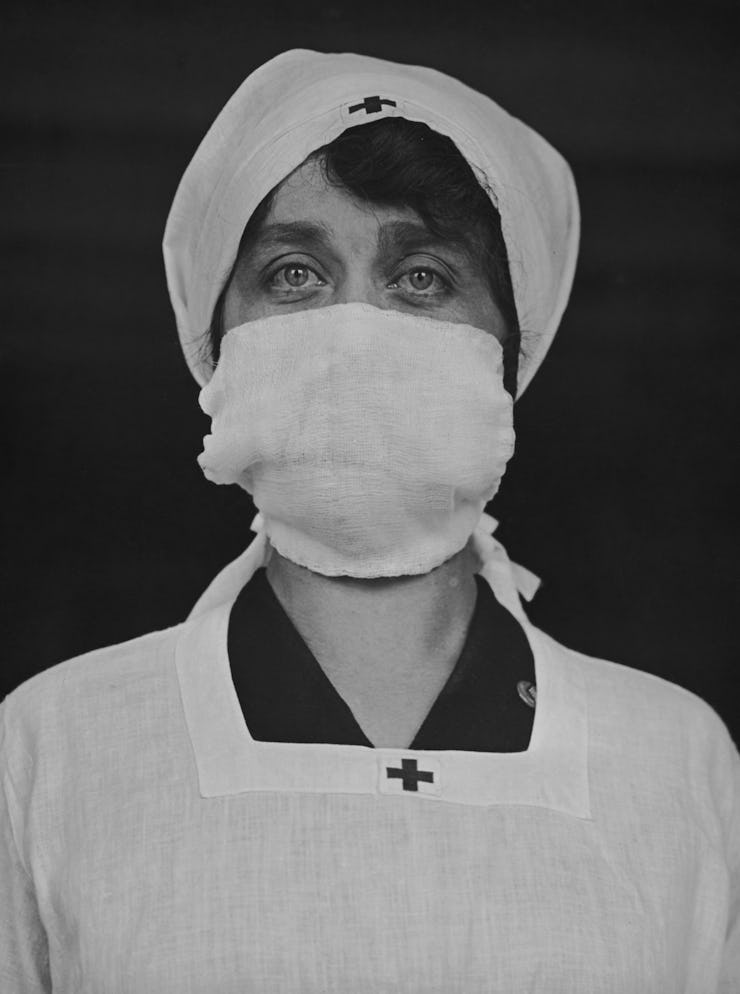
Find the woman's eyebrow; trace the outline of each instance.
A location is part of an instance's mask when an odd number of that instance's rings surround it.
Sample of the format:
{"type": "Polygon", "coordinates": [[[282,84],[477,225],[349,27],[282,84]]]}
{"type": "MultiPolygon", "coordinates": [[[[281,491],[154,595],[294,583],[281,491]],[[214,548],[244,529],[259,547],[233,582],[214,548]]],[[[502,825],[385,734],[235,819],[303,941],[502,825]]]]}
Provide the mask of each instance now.
{"type": "Polygon", "coordinates": [[[251,249],[258,249],[286,243],[297,244],[307,247],[327,247],[331,238],[331,231],[320,222],[296,221],[289,222],[275,222],[264,225],[258,232],[251,249]]]}
{"type": "Polygon", "coordinates": [[[444,238],[434,233],[421,221],[390,221],[381,225],[379,233],[379,246],[382,251],[402,251],[407,253],[432,249],[441,250],[469,260],[473,259],[473,254],[463,235],[458,239],[444,238]]]}

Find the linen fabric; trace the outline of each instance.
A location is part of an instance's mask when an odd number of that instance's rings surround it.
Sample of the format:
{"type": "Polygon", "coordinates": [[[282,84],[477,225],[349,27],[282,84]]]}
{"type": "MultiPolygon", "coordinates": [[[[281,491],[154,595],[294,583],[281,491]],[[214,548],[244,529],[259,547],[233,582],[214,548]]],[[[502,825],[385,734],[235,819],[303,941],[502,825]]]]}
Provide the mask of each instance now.
{"type": "MultiPolygon", "coordinates": [[[[250,578],[266,562],[264,534],[256,524],[257,537],[245,554],[210,587],[186,623],[59,664],[19,686],[0,705],[0,986],[4,994],[203,994],[347,994],[445,994],[456,989],[472,994],[730,994],[740,988],[740,756],[719,716],[695,695],[665,680],[564,648],[519,616],[534,657],[538,695],[531,740],[525,752],[500,754],[255,741],[248,732],[230,674],[227,644],[231,584],[250,578]],[[430,774],[413,792],[391,770],[430,774]]],[[[499,559],[491,577],[501,590],[528,585],[499,559]]],[[[475,540],[491,549],[496,540],[479,530],[475,540]]]]}
{"type": "Polygon", "coordinates": [[[355,303],[275,315],[231,329],[224,339],[218,369],[200,395],[201,408],[213,419],[199,462],[207,478],[221,484],[237,483],[250,493],[263,518],[270,542],[285,558],[326,576],[379,577],[427,573],[463,549],[488,501],[495,495],[514,446],[512,399],[503,386],[503,350],[494,335],[472,327],[355,303]]]}
{"type": "Polygon", "coordinates": [[[570,293],[577,256],[580,224],[576,188],[570,168],[561,155],[535,131],[506,112],[490,98],[436,70],[352,54],[327,54],[304,50],[286,51],[252,72],[232,96],[205,135],[180,181],[166,224],[163,247],[168,286],[183,350],[191,372],[202,387],[212,372],[203,355],[204,336],[210,326],[214,305],[233,265],[244,227],[260,201],[309,155],[350,127],[394,115],[421,122],[449,137],[485,184],[500,214],[522,337],[517,393],[521,396],[550,346],[570,293]]]}

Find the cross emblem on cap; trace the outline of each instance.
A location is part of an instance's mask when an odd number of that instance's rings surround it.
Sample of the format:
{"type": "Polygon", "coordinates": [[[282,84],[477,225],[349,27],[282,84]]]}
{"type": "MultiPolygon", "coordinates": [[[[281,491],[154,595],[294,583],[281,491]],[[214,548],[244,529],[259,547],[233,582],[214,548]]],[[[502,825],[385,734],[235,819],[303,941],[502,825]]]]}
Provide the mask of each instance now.
{"type": "Polygon", "coordinates": [[[418,781],[431,782],[435,781],[433,772],[427,771],[419,771],[417,768],[417,759],[401,759],[401,769],[389,767],[385,767],[388,779],[395,778],[402,780],[403,790],[414,791],[418,791],[418,781]]]}
{"type": "Polygon", "coordinates": [[[366,97],[359,103],[349,107],[349,113],[351,114],[364,109],[367,115],[381,112],[384,105],[397,107],[396,101],[386,98],[382,98],[376,95],[366,97]]]}

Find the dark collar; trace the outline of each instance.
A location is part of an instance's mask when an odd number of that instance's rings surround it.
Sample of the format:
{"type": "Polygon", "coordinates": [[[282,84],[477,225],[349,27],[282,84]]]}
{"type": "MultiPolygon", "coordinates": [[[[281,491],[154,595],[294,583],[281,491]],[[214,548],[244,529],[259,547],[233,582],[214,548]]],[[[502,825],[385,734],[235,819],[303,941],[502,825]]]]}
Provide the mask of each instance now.
{"type": "MultiPolygon", "coordinates": [[[[350,710],[320,666],[272,590],[264,568],[259,568],[240,592],[231,609],[228,628],[228,653],[232,679],[251,738],[260,741],[372,746],[350,710]]],[[[519,622],[497,601],[488,583],[476,574],[477,600],[461,655],[409,748],[417,750],[462,750],[480,752],[523,752],[528,748],[535,714],[516,689],[520,681],[536,682],[532,650],[519,622]]]]}
{"type": "Polygon", "coordinates": [[[537,703],[530,743],[525,752],[432,751],[324,743],[257,741],[249,732],[233,682],[227,648],[229,620],[236,594],[228,586],[238,581],[237,590],[250,581],[256,566],[241,559],[232,565],[215,580],[206,595],[213,600],[176,629],[174,662],[185,728],[192,747],[195,773],[201,798],[208,799],[275,793],[291,797],[299,805],[301,798],[362,795],[386,802],[463,805],[481,808],[505,805],[534,806],[582,819],[591,819],[589,780],[588,661],[560,645],[525,619],[521,623],[534,658],[537,687],[537,703]],[[415,764],[424,776],[412,790],[395,773],[415,764]]]}

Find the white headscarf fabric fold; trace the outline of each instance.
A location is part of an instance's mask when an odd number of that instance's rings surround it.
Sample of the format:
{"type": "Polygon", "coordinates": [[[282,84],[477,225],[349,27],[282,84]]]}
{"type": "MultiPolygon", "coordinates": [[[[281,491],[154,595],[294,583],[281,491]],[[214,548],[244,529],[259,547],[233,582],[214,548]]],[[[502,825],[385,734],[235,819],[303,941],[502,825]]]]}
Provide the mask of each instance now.
{"type": "Polygon", "coordinates": [[[163,246],[168,286],[183,350],[192,374],[202,387],[213,372],[203,357],[203,343],[217,298],[233,266],[244,227],[260,201],[313,152],[350,127],[393,115],[421,122],[450,138],[486,185],[500,214],[522,337],[518,395],[524,391],[549,348],[568,300],[576,264],[579,236],[579,208],[572,172],[563,157],[539,135],[488,98],[455,79],[429,68],[402,65],[366,56],[295,50],[280,54],[253,72],[232,96],[203,139],[181,180],[167,222],[163,246]]]}

